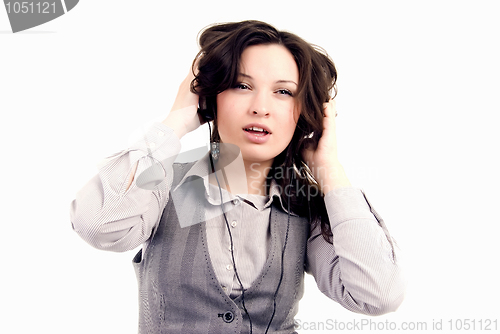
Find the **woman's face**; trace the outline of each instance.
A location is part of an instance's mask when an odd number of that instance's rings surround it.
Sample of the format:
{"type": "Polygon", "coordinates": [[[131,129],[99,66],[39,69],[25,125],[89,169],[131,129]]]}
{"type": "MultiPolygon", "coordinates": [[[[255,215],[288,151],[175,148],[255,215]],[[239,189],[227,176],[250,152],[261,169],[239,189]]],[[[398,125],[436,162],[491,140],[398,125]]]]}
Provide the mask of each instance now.
{"type": "Polygon", "coordinates": [[[235,144],[240,148],[244,161],[248,163],[260,163],[266,166],[270,166],[276,156],[284,150],[291,141],[299,115],[299,109],[297,105],[295,96],[298,90],[299,78],[298,68],[292,55],[286,48],[277,44],[251,46],[245,49],[241,56],[240,72],[237,85],[217,95],[217,109],[218,129],[221,142],[235,144]]]}

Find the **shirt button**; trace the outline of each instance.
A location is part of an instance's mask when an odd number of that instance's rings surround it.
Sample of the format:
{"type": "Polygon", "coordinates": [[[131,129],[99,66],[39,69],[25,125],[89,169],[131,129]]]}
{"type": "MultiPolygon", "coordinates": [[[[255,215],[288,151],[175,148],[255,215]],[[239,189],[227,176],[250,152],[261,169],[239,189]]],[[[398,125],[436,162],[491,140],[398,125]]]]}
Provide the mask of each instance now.
{"type": "Polygon", "coordinates": [[[164,136],[164,132],[160,131],[159,132],[158,130],[157,135],[160,137],[164,136]]]}
{"type": "Polygon", "coordinates": [[[229,263],[226,267],[226,271],[227,270],[229,271],[233,269],[233,266],[230,264],[229,263]]]}
{"type": "Polygon", "coordinates": [[[237,221],[233,220],[231,223],[231,225],[233,228],[237,226],[237,221]]]}
{"type": "Polygon", "coordinates": [[[235,205],[239,205],[240,204],[240,200],[239,199],[236,199],[232,200],[232,203],[235,205]]]}
{"type": "Polygon", "coordinates": [[[224,313],[224,317],[223,318],[225,322],[229,323],[233,321],[234,320],[234,316],[232,312],[228,311],[229,312],[224,313]]]}
{"type": "Polygon", "coordinates": [[[156,144],[153,142],[152,142],[148,144],[148,147],[151,149],[155,148],[156,144]]]}
{"type": "Polygon", "coordinates": [[[227,292],[227,287],[226,286],[222,286],[223,291],[226,292],[227,292]]]}
{"type": "Polygon", "coordinates": [[[226,311],[228,312],[218,314],[218,316],[222,318],[224,322],[229,323],[231,323],[234,319],[234,314],[230,311],[226,311]]]}

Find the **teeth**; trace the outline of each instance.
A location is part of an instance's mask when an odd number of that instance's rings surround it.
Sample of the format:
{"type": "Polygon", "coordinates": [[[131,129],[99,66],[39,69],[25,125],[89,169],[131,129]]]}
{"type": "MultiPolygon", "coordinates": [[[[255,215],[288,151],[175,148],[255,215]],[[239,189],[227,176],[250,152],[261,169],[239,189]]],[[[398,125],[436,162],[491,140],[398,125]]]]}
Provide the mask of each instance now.
{"type": "Polygon", "coordinates": [[[267,131],[261,128],[257,127],[249,127],[251,128],[247,128],[246,130],[259,132],[266,132],[267,134],[267,131]]]}

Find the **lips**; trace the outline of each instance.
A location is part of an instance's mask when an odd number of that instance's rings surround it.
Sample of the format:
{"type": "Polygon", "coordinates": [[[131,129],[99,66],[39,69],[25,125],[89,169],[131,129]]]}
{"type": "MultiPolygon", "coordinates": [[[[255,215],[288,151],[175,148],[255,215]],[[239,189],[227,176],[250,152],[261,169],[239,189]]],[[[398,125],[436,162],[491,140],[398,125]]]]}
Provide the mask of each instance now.
{"type": "Polygon", "coordinates": [[[266,142],[269,138],[272,133],[270,129],[266,126],[262,124],[254,123],[253,124],[249,124],[243,127],[243,131],[245,131],[246,136],[249,141],[253,143],[260,144],[262,144],[266,142]]]}
{"type": "Polygon", "coordinates": [[[244,127],[243,128],[244,131],[257,135],[267,135],[272,133],[268,127],[262,124],[249,124],[244,127]]]}

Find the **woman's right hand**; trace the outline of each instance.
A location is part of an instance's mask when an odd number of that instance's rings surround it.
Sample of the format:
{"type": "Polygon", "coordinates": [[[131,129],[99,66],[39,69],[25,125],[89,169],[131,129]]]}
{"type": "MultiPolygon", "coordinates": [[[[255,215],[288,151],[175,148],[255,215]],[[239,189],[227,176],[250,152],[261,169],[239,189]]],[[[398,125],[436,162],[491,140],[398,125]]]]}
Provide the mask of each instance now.
{"type": "MultiPolygon", "coordinates": [[[[199,96],[191,92],[190,87],[191,83],[194,78],[194,74],[190,68],[189,73],[180,85],[176,98],[170,112],[167,117],[162,123],[174,130],[179,139],[186,134],[198,128],[201,124],[198,112],[197,113],[198,107],[199,96]]],[[[196,61],[194,68],[197,69],[197,63],[196,61]]]]}

